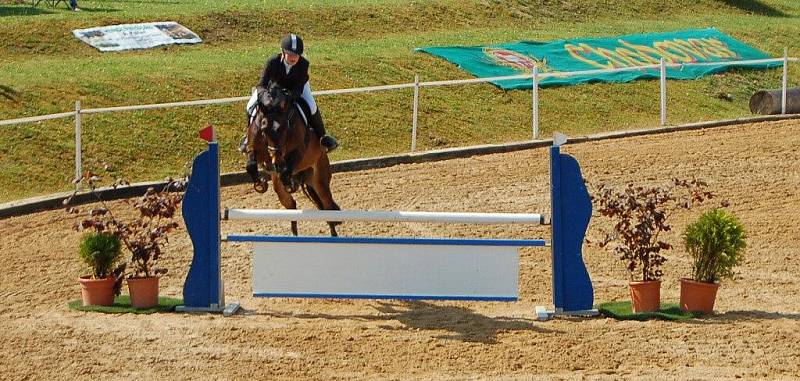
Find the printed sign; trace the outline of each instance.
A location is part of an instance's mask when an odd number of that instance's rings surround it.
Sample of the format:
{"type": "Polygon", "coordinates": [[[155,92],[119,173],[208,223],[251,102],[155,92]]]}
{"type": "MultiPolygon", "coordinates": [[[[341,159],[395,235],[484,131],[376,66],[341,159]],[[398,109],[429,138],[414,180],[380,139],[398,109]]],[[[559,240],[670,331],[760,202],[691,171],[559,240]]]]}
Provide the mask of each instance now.
{"type": "Polygon", "coordinates": [[[149,23],[116,25],[84,29],[73,30],[73,35],[82,41],[104,52],[134,49],[142,49],[171,44],[191,44],[203,42],[200,38],[190,30],[175,22],[154,22],[149,23]]]}
{"type": "MultiPolygon", "coordinates": [[[[761,59],[770,58],[767,54],[727,35],[714,28],[663,33],[628,35],[609,38],[589,38],[553,41],[548,43],[527,41],[486,46],[467,47],[463,46],[417,48],[422,51],[445,59],[478,77],[508,76],[532,72],[533,66],[541,73],[557,73],[654,65],[659,64],[662,57],[667,64],[718,63],[718,65],[698,66],[682,66],[667,69],[667,77],[674,79],[694,79],[725,70],[730,67],[769,68],[781,66],[780,62],[753,64],[731,64],[730,61],[761,59]]],[[[575,76],[558,76],[542,78],[539,83],[544,86],[553,85],[571,85],[593,81],[616,82],[627,82],[641,78],[659,78],[660,70],[656,68],[614,73],[598,73],[575,76]]],[[[503,89],[531,88],[532,79],[492,81],[503,89]]]]}

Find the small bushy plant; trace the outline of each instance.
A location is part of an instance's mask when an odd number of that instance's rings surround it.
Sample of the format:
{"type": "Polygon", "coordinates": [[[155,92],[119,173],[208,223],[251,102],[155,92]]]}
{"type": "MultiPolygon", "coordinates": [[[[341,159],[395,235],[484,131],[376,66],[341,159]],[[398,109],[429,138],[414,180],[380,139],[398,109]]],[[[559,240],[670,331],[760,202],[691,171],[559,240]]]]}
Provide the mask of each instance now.
{"type": "Polygon", "coordinates": [[[604,231],[605,238],[595,244],[601,247],[609,249],[619,256],[620,260],[626,262],[631,281],[658,281],[663,275],[661,267],[667,259],[661,253],[674,247],[660,237],[661,233],[672,230],[667,222],[672,213],[681,209],[689,209],[715,196],[706,190],[707,185],[704,181],[696,179],[688,180],[673,179],[670,183],[664,186],[641,187],[628,184],[623,190],[616,190],[608,187],[604,184],[595,185],[591,198],[601,216],[608,218],[613,222],[613,230],[609,232],[604,231]]]}
{"type": "Polygon", "coordinates": [[[113,235],[104,233],[86,233],[83,238],[79,248],[79,255],[82,260],[90,269],[92,278],[97,279],[101,279],[113,276],[114,265],[121,256],[121,242],[119,238],[113,235]]]}
{"type": "Polygon", "coordinates": [[[693,260],[693,280],[708,283],[715,283],[722,278],[729,278],[733,276],[733,268],[742,262],[746,245],[746,233],[742,225],[734,215],[722,209],[714,209],[702,215],[698,220],[687,227],[683,236],[685,248],[693,260]]]}
{"type": "MultiPolygon", "coordinates": [[[[75,230],[81,231],[88,230],[116,237],[131,254],[129,265],[127,269],[129,277],[138,278],[157,276],[167,273],[167,268],[158,267],[158,262],[163,251],[163,247],[168,241],[168,234],[180,226],[174,219],[183,197],[185,182],[167,179],[167,183],[162,190],[158,191],[151,187],[147,189],[144,196],[123,201],[136,212],[135,216],[129,219],[118,218],[110,209],[98,192],[98,183],[103,180],[99,175],[89,172],[75,182],[86,184],[101,205],[91,209],[75,224],[75,230]]],[[[68,213],[81,214],[80,210],[69,205],[75,194],[64,201],[68,213]]],[[[124,265],[117,279],[116,291],[120,289],[125,270],[124,265]]],[[[115,187],[129,185],[127,181],[118,179],[110,186],[115,187]]]]}

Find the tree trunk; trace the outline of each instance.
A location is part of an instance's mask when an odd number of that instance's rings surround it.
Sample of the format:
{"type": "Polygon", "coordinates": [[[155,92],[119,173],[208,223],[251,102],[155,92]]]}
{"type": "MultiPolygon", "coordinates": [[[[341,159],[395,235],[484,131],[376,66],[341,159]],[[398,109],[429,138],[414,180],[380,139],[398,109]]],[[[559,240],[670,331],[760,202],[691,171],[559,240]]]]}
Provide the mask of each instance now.
{"type": "MultiPolygon", "coordinates": [[[[750,111],[754,114],[768,115],[781,114],[781,107],[782,89],[775,90],[761,90],[757,92],[750,98],[749,105],[750,111]]],[[[800,88],[787,88],[786,114],[792,114],[800,113],[800,88]]]]}

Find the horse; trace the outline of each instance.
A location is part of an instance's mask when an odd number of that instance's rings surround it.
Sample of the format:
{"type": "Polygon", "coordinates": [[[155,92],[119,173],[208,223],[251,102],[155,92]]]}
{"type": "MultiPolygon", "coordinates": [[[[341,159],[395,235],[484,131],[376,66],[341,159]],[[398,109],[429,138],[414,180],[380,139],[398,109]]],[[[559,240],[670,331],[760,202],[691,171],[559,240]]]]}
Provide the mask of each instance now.
{"type": "MultiPolygon", "coordinates": [[[[330,186],[332,174],[327,153],[320,143],[320,135],[315,131],[307,127],[288,90],[274,85],[268,88],[257,87],[258,102],[248,127],[246,153],[248,158],[247,171],[253,182],[254,189],[261,194],[267,191],[267,180],[259,171],[259,167],[270,174],[273,187],[281,204],[287,209],[296,209],[296,202],[292,195],[299,189],[321,210],[341,210],[333,198],[330,186]]],[[[329,221],[330,233],[334,238],[338,235],[335,227],[342,222],[329,221]]],[[[298,236],[297,221],[291,221],[291,231],[294,236],[298,236]]]]}

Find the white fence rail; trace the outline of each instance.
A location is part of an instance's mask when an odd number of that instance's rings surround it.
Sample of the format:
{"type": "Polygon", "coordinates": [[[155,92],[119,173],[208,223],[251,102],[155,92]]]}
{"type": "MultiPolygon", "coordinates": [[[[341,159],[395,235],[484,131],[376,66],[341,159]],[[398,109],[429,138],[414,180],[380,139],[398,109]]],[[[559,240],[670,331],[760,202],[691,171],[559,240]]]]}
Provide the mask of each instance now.
{"type": "MultiPolygon", "coordinates": [[[[778,58],[689,64],[667,63],[662,58],[659,65],[650,65],[620,68],[551,73],[540,73],[535,67],[531,74],[451,80],[420,82],[419,75],[415,75],[415,81],[411,83],[318,91],[312,92],[315,96],[348,94],[409,89],[414,89],[412,120],[412,132],[410,148],[412,152],[416,150],[419,98],[420,88],[429,87],[474,84],[498,81],[532,78],[531,124],[533,140],[539,139],[539,85],[543,79],[554,77],[562,78],[586,75],[633,71],[660,70],[660,125],[667,126],[667,95],[666,68],[681,68],[687,66],[713,66],[722,64],[741,65],[772,63],[781,63],[783,68],[782,81],[782,114],[786,114],[786,98],[788,82],[788,63],[800,61],[800,58],[788,56],[788,49],[784,48],[784,57],[778,58]]],[[[19,118],[0,121],[0,126],[31,123],[64,118],[75,118],[75,177],[80,178],[82,173],[81,162],[81,115],[130,111],[227,104],[249,100],[249,96],[224,98],[141,105],[81,109],[80,101],[76,102],[75,111],[32,117],[19,118]]]]}

